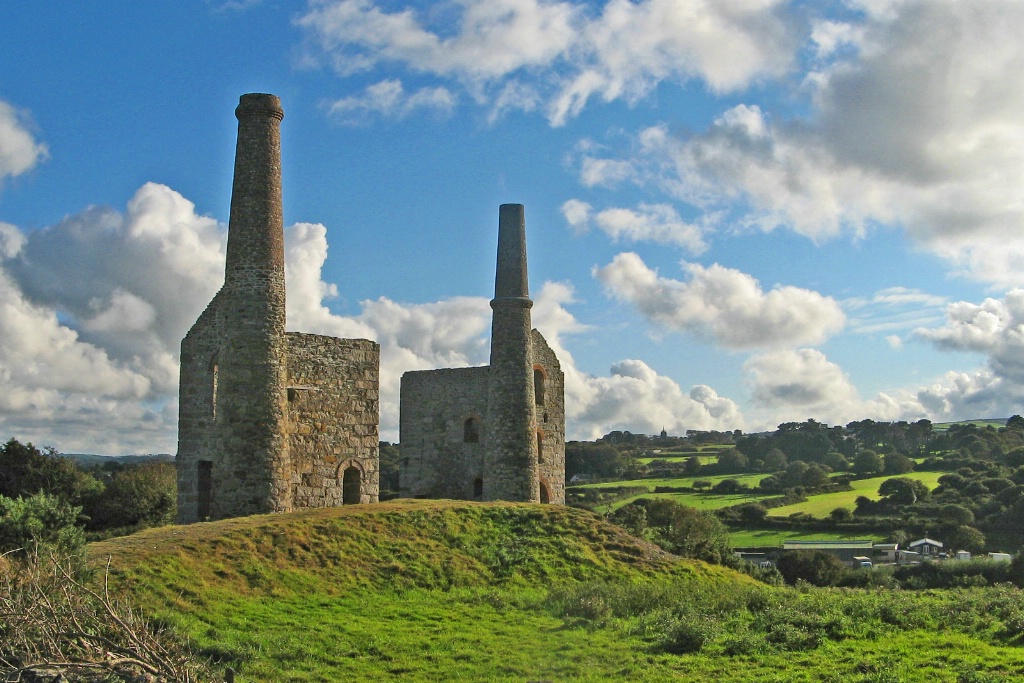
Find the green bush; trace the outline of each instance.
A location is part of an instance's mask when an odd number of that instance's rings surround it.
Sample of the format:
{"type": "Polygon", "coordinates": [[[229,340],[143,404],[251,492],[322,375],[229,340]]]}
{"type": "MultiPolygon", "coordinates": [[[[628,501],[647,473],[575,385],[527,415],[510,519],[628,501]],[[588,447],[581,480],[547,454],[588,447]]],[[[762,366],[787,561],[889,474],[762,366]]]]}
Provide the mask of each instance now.
{"type": "Polygon", "coordinates": [[[39,493],[28,497],[10,498],[0,495],[0,552],[18,550],[27,551],[36,546],[51,548],[65,554],[74,553],[84,547],[84,534],[76,524],[81,508],[71,506],[56,496],[44,493],[39,493]]]}

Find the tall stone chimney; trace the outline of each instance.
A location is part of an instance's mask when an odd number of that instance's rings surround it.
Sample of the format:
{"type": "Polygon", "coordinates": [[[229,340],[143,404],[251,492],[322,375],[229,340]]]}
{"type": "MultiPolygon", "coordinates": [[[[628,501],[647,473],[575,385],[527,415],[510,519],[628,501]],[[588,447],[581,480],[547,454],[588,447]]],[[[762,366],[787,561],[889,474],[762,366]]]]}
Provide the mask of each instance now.
{"type": "Polygon", "coordinates": [[[528,288],[524,206],[519,204],[505,204],[500,206],[495,296],[492,302],[492,324],[488,400],[487,446],[482,498],[486,500],[512,500],[539,502],[539,482],[531,333],[531,309],[533,304],[528,288]]]}
{"type": "Polygon", "coordinates": [[[223,307],[225,340],[218,371],[221,400],[218,406],[218,426],[222,428],[223,450],[227,463],[239,475],[233,485],[230,472],[225,475],[223,499],[233,502],[235,515],[287,510],[291,508],[286,430],[287,406],[287,364],[285,334],[285,292],[280,134],[280,124],[284,114],[277,96],[266,94],[244,94],[234,112],[239,121],[230,211],[223,307]]]}

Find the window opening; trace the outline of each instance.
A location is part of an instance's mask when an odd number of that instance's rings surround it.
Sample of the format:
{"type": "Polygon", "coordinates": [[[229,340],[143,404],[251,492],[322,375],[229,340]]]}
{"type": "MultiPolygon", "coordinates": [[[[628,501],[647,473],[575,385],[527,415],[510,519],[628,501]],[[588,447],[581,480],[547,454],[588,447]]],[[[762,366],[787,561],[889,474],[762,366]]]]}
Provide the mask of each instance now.
{"type": "Polygon", "coordinates": [[[211,514],[212,498],[212,461],[202,460],[198,461],[197,482],[197,518],[201,521],[209,518],[211,514]]]}
{"type": "Polygon", "coordinates": [[[483,483],[482,478],[479,477],[474,480],[473,485],[473,499],[481,499],[483,492],[483,483]]]}
{"type": "Polygon", "coordinates": [[[539,406],[543,406],[545,401],[545,378],[543,369],[535,366],[534,371],[535,404],[539,406]]]}
{"type": "Polygon", "coordinates": [[[464,426],[464,443],[479,443],[479,419],[472,417],[465,419],[464,426]]]}
{"type": "Polygon", "coordinates": [[[544,463],[543,440],[543,431],[538,430],[536,434],[537,446],[537,456],[539,465],[544,463]]]}

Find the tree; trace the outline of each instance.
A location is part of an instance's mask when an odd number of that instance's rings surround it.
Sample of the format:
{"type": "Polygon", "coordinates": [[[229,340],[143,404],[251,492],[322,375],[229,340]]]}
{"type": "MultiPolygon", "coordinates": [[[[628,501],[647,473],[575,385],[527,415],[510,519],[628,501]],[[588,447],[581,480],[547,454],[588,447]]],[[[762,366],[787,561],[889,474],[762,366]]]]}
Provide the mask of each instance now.
{"type": "Polygon", "coordinates": [[[829,516],[832,521],[838,523],[847,522],[851,520],[853,516],[852,512],[848,509],[843,507],[837,507],[830,512],[829,516]]]}
{"type": "Polygon", "coordinates": [[[680,556],[693,558],[719,564],[732,553],[728,530],[716,516],[676,502],[668,499],[649,499],[641,498],[623,507],[638,506],[645,508],[648,526],[652,540],[665,549],[680,556]]]}
{"type": "Polygon", "coordinates": [[[919,481],[904,477],[896,477],[885,480],[878,489],[879,494],[892,503],[902,505],[911,505],[928,497],[930,493],[926,485],[919,481]]]}
{"type": "Polygon", "coordinates": [[[801,484],[808,488],[817,488],[828,485],[830,481],[828,473],[823,467],[815,463],[810,465],[801,477],[801,484]]]}
{"type": "Polygon", "coordinates": [[[885,474],[890,474],[894,475],[903,474],[913,471],[914,467],[914,461],[902,454],[893,452],[895,453],[889,453],[884,456],[884,470],[885,474]]]}
{"type": "Polygon", "coordinates": [[[776,567],[787,583],[793,585],[799,580],[804,580],[816,586],[830,586],[838,584],[848,571],[840,560],[833,555],[817,550],[786,551],[779,557],[776,567]]]}
{"type": "Polygon", "coordinates": [[[379,444],[379,488],[381,501],[393,499],[398,497],[399,485],[400,450],[398,446],[382,440],[379,444]]]}
{"type": "Polygon", "coordinates": [[[784,452],[777,448],[773,448],[764,455],[763,467],[765,471],[774,472],[782,470],[787,466],[788,462],[787,458],[784,452]]]}
{"type": "Polygon", "coordinates": [[[844,472],[848,469],[850,464],[842,454],[836,451],[829,451],[822,456],[820,463],[825,466],[836,472],[844,472]]]}
{"type": "Polygon", "coordinates": [[[176,473],[174,464],[160,461],[144,463],[128,467],[115,474],[89,510],[89,529],[112,529],[156,526],[171,523],[176,515],[176,473]]]}
{"type": "Polygon", "coordinates": [[[700,473],[702,466],[700,460],[697,456],[690,456],[684,463],[683,472],[688,476],[694,476],[700,473]]]}
{"type": "Polygon", "coordinates": [[[983,533],[973,527],[965,525],[960,525],[954,531],[947,536],[947,546],[952,550],[964,550],[974,553],[980,553],[984,551],[986,544],[986,539],[983,533]]]}
{"type": "Polygon", "coordinates": [[[709,489],[713,486],[713,482],[709,480],[699,479],[692,482],[692,488],[697,489],[695,490],[709,489]]]}
{"type": "Polygon", "coordinates": [[[853,467],[854,471],[858,474],[867,474],[881,472],[883,467],[883,461],[880,455],[873,450],[866,449],[859,452],[854,458],[853,467]]]}
{"type": "Polygon", "coordinates": [[[44,453],[30,443],[22,444],[13,438],[0,447],[0,494],[10,498],[27,497],[43,491],[58,496],[70,504],[79,506],[86,503],[102,489],[102,484],[92,476],[78,468],[72,460],[60,456],[56,451],[49,449],[44,453]]]}
{"type": "Polygon", "coordinates": [[[732,448],[722,452],[718,458],[717,467],[720,472],[727,473],[736,473],[744,471],[748,465],[748,458],[736,448],[732,448]]]}

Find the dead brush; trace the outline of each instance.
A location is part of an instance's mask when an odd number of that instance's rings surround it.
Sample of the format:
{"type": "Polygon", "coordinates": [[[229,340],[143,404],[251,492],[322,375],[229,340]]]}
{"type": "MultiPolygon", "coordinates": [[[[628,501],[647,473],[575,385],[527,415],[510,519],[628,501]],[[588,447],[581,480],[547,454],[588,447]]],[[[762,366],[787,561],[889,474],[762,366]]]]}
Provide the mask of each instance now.
{"type": "Polygon", "coordinates": [[[164,629],[157,628],[145,619],[140,611],[112,594],[108,583],[109,567],[103,571],[102,581],[93,580],[81,554],[63,555],[37,547],[26,552],[16,551],[0,555],[0,666],[6,682],[42,680],[158,682],[169,681],[188,683],[215,680],[207,664],[192,655],[184,645],[164,629]]]}

